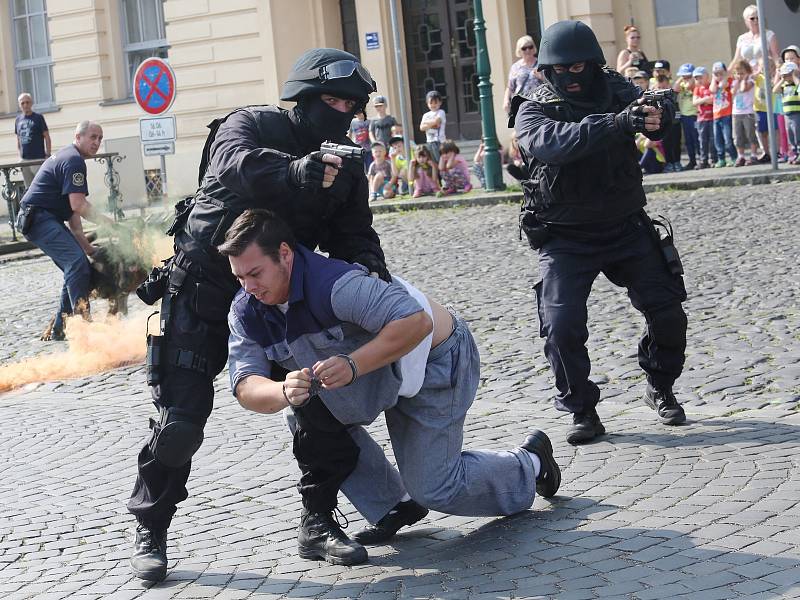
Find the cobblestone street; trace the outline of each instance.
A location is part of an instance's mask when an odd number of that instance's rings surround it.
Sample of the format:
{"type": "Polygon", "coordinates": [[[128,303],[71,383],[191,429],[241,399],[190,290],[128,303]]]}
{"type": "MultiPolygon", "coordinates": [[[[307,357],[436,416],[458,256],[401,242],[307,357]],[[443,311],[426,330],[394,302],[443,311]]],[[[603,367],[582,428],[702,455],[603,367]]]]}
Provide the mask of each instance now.
{"type": "MultiPolygon", "coordinates": [[[[590,297],[589,348],[603,400],[597,409],[609,433],[592,445],[572,447],[563,438],[571,419],[552,408],[553,380],[543,353],[532,288],[537,278],[535,255],[518,237],[516,205],[442,209],[380,215],[375,220],[391,268],[443,303],[451,303],[469,321],[482,353],[482,386],[466,422],[465,447],[503,449],[520,445],[532,426],[547,431],[564,476],[559,494],[550,501],[537,497],[531,510],[508,518],[465,518],[435,513],[398,535],[391,545],[370,548],[370,563],[353,568],[303,560],[296,555],[296,531],[301,508],[290,438],[280,417],[245,412],[230,395],[226,370],[217,380],[216,405],[189,481],[190,499],[180,505],[169,535],[169,578],[155,587],[133,578],[128,562],[136,523],[124,508],[136,475],[136,455],[147,434],[147,418],[155,414],[140,366],[126,367],[80,379],[34,384],[0,395],[0,600],[20,599],[313,598],[395,599],[616,598],[800,598],[800,233],[800,182],[652,194],[647,211],[670,218],[687,274],[689,335],[686,369],[674,388],[690,419],[684,427],[666,427],[641,400],[645,382],[635,354],[644,319],[631,306],[624,291],[599,278],[590,297]]],[[[62,275],[46,257],[0,263],[0,363],[64,349],[65,344],[38,342],[38,334],[55,308],[62,275]]],[[[341,500],[351,533],[365,524],[349,503],[341,500]]],[[[390,452],[383,422],[371,429],[390,452]]],[[[132,296],[132,313],[149,309],[132,296]]]]}

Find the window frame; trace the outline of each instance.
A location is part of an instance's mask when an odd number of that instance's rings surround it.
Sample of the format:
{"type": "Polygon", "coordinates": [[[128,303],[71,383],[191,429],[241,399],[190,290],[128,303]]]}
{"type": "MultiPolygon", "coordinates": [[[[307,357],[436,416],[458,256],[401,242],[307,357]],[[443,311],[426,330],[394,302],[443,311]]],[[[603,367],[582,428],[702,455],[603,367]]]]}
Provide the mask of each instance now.
{"type": "MultiPolygon", "coordinates": [[[[660,22],[660,18],[665,9],[659,10],[659,6],[665,3],[665,0],[653,0],[654,17],[656,26],[657,28],[666,27],[678,27],[696,24],[700,22],[700,13],[699,0],[683,0],[685,1],[694,2],[694,20],[683,21],[663,24],[660,22]]],[[[669,3],[673,5],[669,13],[679,12],[674,7],[674,0],[669,0],[669,3]]]]}
{"type": "Polygon", "coordinates": [[[53,60],[51,50],[51,41],[49,33],[47,4],[47,0],[41,0],[43,11],[30,12],[29,4],[30,0],[25,0],[25,12],[22,16],[16,13],[15,0],[8,0],[12,48],[14,76],[15,85],[17,90],[17,97],[24,92],[32,95],[35,108],[40,111],[49,111],[57,109],[55,94],[55,82],[53,76],[53,60]],[[28,25],[28,42],[30,54],[33,55],[33,42],[30,25],[31,17],[42,16],[44,23],[45,44],[47,51],[47,57],[21,59],[19,53],[16,22],[25,18],[28,25]],[[21,71],[40,69],[47,68],[49,79],[51,101],[42,103],[41,96],[36,88],[35,74],[32,80],[35,89],[22,89],[21,71]]]}
{"type": "Polygon", "coordinates": [[[158,8],[156,16],[158,20],[157,27],[163,37],[144,41],[131,43],[127,13],[127,4],[135,1],[139,27],[142,32],[144,22],[143,17],[142,2],[151,0],[119,0],[119,12],[122,36],[121,43],[123,68],[125,72],[124,78],[126,89],[125,99],[133,98],[134,94],[133,85],[133,76],[136,70],[131,68],[130,55],[134,53],[147,52],[153,57],[167,58],[169,47],[166,36],[165,23],[163,10],[164,0],[154,0],[158,8]]]}

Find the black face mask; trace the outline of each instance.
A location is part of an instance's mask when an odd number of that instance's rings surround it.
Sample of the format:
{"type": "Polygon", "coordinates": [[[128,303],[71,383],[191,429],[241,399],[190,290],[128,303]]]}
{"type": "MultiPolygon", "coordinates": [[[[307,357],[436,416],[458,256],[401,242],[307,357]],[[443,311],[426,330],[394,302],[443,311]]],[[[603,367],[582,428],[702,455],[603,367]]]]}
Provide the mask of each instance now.
{"type": "Polygon", "coordinates": [[[595,74],[595,70],[592,65],[586,64],[583,70],[579,73],[574,73],[568,70],[562,73],[556,73],[555,70],[550,71],[553,84],[568,98],[585,98],[590,94],[595,74]],[[567,91],[567,86],[576,83],[580,85],[580,90],[575,92],[567,91]]]}
{"type": "Polygon", "coordinates": [[[318,137],[320,141],[337,140],[343,137],[348,130],[357,108],[347,112],[341,112],[323,102],[320,96],[301,98],[298,107],[304,120],[314,134],[318,137]]]}

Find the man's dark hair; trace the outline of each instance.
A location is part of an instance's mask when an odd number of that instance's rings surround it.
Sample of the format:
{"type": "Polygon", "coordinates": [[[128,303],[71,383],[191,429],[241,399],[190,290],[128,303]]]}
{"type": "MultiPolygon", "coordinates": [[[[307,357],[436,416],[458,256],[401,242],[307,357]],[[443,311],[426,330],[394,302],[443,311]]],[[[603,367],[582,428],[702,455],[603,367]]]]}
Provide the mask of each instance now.
{"type": "Polygon", "coordinates": [[[272,211],[261,209],[249,209],[242,213],[233,223],[226,233],[224,242],[216,248],[224,256],[239,257],[251,243],[255,242],[264,254],[275,261],[279,261],[279,247],[283,241],[294,250],[297,241],[287,223],[272,211]]]}

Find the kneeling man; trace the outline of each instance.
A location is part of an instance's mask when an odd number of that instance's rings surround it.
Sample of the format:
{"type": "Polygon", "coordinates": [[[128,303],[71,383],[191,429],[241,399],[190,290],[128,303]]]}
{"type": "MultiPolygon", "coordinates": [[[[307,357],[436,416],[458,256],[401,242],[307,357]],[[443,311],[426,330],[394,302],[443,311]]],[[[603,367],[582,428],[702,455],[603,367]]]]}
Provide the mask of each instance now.
{"type": "Polygon", "coordinates": [[[296,243],[289,227],[269,210],[247,210],[233,223],[218,251],[229,258],[232,270],[242,286],[230,309],[229,368],[234,393],[244,408],[270,414],[291,406],[296,421],[293,450],[302,474],[299,486],[304,506],[298,537],[301,557],[353,565],[368,559],[361,543],[384,542],[402,526],[419,520],[431,509],[450,514],[474,516],[508,515],[530,508],[536,492],[547,498],[556,494],[561,476],[547,435],[533,429],[520,448],[508,451],[462,450],[464,420],[479,385],[479,353],[465,321],[396,276],[391,284],[371,276],[360,266],[324,257],[296,243]],[[372,525],[348,539],[332,516],[339,487],[372,525]],[[384,411],[397,466],[394,470],[378,444],[360,427],[373,421],[384,411]],[[420,512],[401,522],[392,516],[412,499],[420,512]]]}

